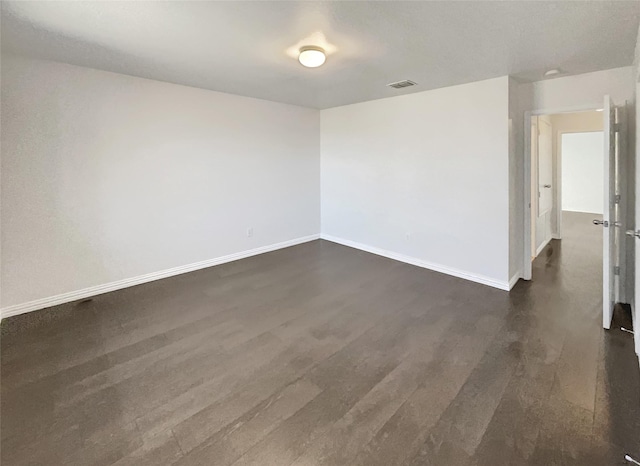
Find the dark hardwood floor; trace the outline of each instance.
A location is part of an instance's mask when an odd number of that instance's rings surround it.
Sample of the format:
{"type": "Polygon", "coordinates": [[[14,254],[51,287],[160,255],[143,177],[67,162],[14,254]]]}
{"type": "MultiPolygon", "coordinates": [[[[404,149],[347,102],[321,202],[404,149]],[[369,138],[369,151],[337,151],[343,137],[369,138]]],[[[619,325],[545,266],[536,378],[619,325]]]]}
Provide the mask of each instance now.
{"type": "Polygon", "coordinates": [[[625,452],[640,457],[640,377],[631,336],[616,328],[605,332],[601,327],[601,229],[590,224],[591,215],[565,214],[565,239],[552,242],[534,263],[534,281],[518,283],[511,294],[323,241],[318,241],[96,297],[92,301],[61,306],[2,321],[1,456],[3,465],[382,465],[623,465],[625,452]]]}

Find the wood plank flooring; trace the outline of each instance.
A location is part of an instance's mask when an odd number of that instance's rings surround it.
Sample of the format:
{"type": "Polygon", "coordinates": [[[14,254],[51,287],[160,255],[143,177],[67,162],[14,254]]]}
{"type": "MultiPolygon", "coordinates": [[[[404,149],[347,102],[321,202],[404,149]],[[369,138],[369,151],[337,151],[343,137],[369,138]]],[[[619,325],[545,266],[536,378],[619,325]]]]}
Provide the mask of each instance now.
{"type": "Polygon", "coordinates": [[[11,318],[2,322],[1,361],[1,460],[5,465],[297,465],[412,465],[622,465],[625,452],[640,457],[640,377],[631,337],[617,329],[601,330],[601,229],[590,225],[591,215],[564,213],[565,239],[552,242],[534,263],[534,281],[520,283],[508,293],[322,241],[310,243],[96,297],[90,302],[70,304],[11,318]]]}

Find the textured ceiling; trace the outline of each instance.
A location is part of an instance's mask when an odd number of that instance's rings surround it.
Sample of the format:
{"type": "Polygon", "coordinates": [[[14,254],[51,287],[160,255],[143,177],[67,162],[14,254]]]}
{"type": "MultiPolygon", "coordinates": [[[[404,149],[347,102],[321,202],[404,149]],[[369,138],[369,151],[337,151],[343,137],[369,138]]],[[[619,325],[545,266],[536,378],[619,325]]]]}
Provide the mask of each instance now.
{"type": "Polygon", "coordinates": [[[559,67],[568,75],[632,64],[640,11],[640,2],[566,2],[515,1],[503,2],[412,2],[394,1],[372,2],[299,2],[245,1],[216,2],[72,1],[45,2],[2,1],[2,51],[208,89],[317,108],[325,108],[496,77],[509,74],[523,80],[539,80],[546,69],[559,67]],[[326,64],[318,69],[306,69],[296,61],[296,50],[303,45],[322,45],[330,52],[326,64]],[[404,79],[414,80],[419,86],[400,90],[384,87],[387,83],[404,79]]]}

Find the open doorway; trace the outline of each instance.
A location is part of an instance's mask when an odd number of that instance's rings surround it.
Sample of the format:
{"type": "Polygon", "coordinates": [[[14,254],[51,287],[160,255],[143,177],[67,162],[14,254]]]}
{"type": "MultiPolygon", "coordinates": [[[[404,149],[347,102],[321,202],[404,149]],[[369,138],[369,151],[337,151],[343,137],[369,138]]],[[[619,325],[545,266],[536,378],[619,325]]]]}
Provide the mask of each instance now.
{"type": "Polygon", "coordinates": [[[592,220],[601,221],[603,213],[604,165],[603,115],[599,110],[531,116],[531,261],[539,256],[552,240],[560,240],[564,237],[563,226],[570,227],[568,241],[585,245],[586,234],[592,242],[596,241],[596,249],[601,252],[602,231],[593,228],[592,220]],[[584,235],[579,235],[582,228],[584,235]]]}
{"type": "MultiPolygon", "coordinates": [[[[576,111],[541,111],[525,113],[526,148],[525,153],[525,209],[528,213],[525,218],[524,265],[524,279],[534,279],[534,263],[541,264],[541,253],[586,272],[591,271],[592,279],[600,274],[602,320],[604,328],[610,328],[615,303],[628,303],[633,300],[631,283],[634,274],[629,270],[627,256],[634,257],[634,248],[629,236],[635,236],[635,231],[626,231],[626,225],[633,225],[635,217],[629,206],[633,206],[634,166],[633,159],[627,156],[627,103],[617,106],[605,95],[602,108],[576,111]],[[571,195],[563,196],[563,189],[578,190],[586,187],[590,190],[588,196],[583,189],[571,205],[571,195]],[[602,195],[602,215],[597,204],[585,204],[591,196],[602,195]],[[596,151],[598,144],[602,150],[601,171],[596,167],[598,158],[596,151]],[[597,264],[589,266],[579,262],[589,257],[597,264]],[[584,151],[585,145],[593,149],[590,155],[584,151]],[[563,256],[572,256],[578,260],[564,260],[563,256]],[[567,170],[563,170],[564,155],[568,166],[567,170]],[[601,139],[598,135],[587,133],[602,133],[601,139]],[[589,162],[586,157],[594,158],[589,162]]],[[[577,283],[597,283],[583,276],[577,283]]]]}

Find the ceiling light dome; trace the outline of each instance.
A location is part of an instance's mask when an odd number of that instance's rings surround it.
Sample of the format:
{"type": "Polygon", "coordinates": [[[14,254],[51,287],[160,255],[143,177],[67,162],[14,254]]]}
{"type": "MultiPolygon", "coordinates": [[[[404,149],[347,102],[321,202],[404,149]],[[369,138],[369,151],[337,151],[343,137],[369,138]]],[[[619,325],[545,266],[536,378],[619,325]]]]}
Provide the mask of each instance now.
{"type": "Polygon", "coordinates": [[[306,67],[313,68],[318,67],[325,63],[326,57],[324,50],[322,48],[313,46],[307,46],[300,49],[298,60],[301,64],[306,67]]]}

